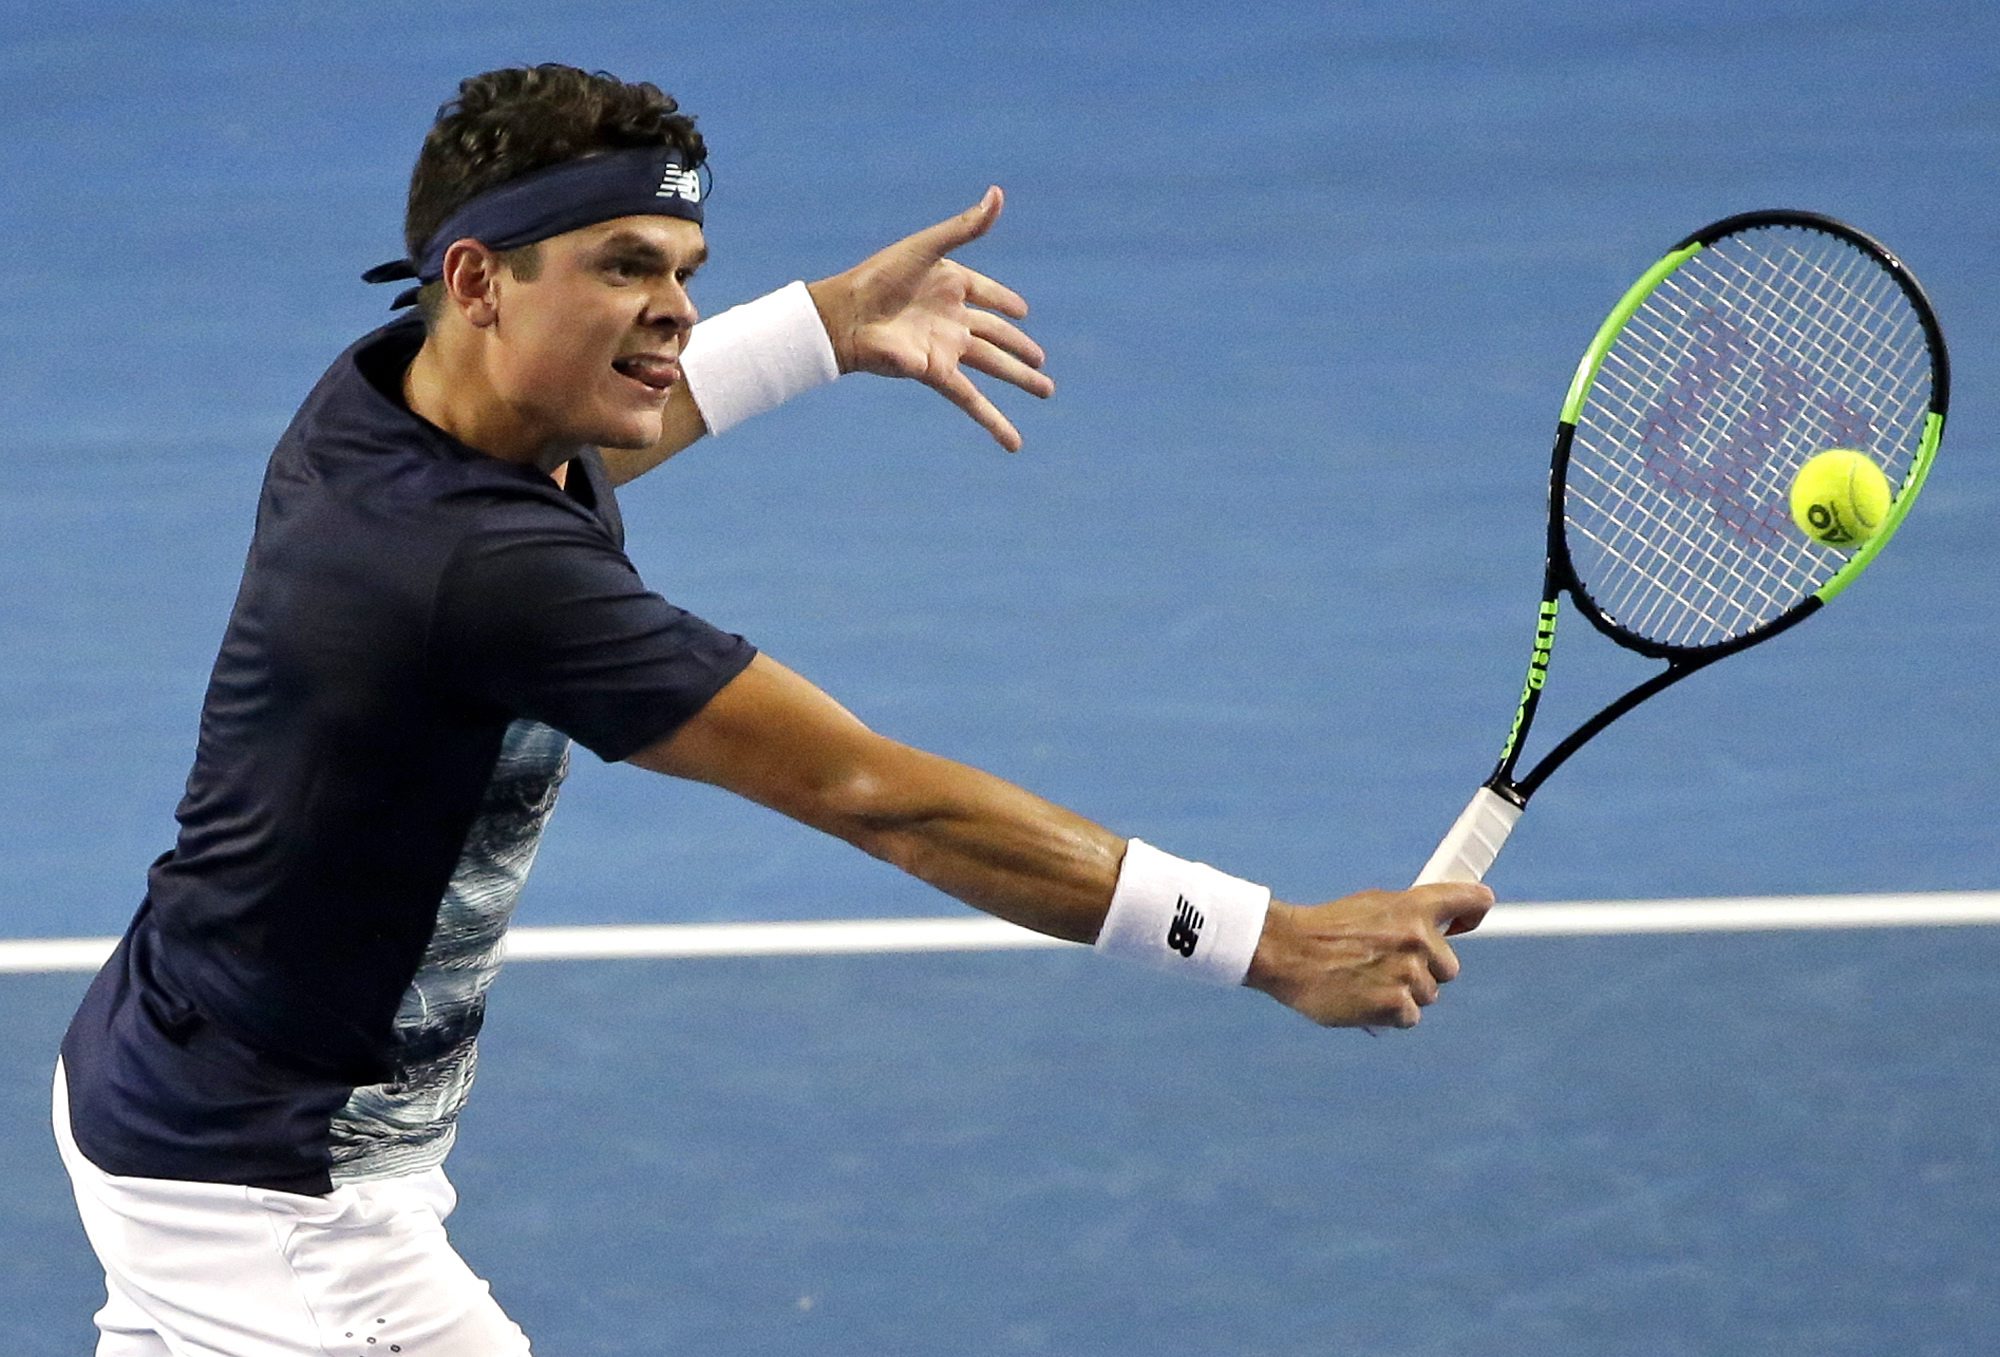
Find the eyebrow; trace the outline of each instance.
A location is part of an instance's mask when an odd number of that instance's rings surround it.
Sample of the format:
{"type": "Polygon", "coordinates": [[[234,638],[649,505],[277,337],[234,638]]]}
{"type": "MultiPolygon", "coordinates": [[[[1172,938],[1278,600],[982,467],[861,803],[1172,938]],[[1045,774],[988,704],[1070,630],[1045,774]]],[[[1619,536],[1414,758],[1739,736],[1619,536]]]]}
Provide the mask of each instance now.
{"type": "MultiPolygon", "coordinates": [[[[619,231],[602,240],[594,252],[600,258],[621,254],[642,260],[652,267],[664,270],[670,261],[667,252],[655,243],[633,231],[619,231]]],[[[698,268],[708,260],[708,250],[705,242],[685,267],[698,268]]]]}

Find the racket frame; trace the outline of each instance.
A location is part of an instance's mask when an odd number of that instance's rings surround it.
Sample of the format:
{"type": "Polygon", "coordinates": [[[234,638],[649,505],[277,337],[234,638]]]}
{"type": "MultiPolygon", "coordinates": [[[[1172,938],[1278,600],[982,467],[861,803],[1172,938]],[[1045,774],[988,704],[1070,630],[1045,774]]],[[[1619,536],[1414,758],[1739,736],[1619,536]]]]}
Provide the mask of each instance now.
{"type": "Polygon", "coordinates": [[[1605,728],[1645,700],[1720,659],[1773,638],[1806,619],[1845,589],[1875,558],[1903,521],[1926,479],[1941,436],[1949,399],[1949,359],[1942,332],[1927,297],[1905,266],[1879,242],[1843,222],[1814,212],[1774,209],[1739,214],[1719,220],[1686,237],[1635,281],[1602,323],[1574,372],[1558,423],[1551,460],[1544,579],[1534,647],[1521,697],[1497,764],[1418,877],[1418,881],[1481,879],[1531,796],[1554,771],[1605,728]],[[1715,242],[1741,232],[1766,227],[1801,227],[1837,237],[1867,253],[1888,272],[1911,303],[1924,332],[1931,362],[1931,401],[1915,455],[1882,525],[1826,583],[1791,608],[1739,635],[1701,645],[1671,644],[1636,634],[1609,617],[1593,598],[1574,565],[1565,530],[1565,493],[1576,426],[1604,360],[1633,315],[1669,276],[1715,242]],[[1524,775],[1516,776],[1517,764],[1537,710],[1552,657],[1564,593],[1593,627],[1623,648],[1665,662],[1665,668],[1606,704],[1550,749],[1524,775]]]}

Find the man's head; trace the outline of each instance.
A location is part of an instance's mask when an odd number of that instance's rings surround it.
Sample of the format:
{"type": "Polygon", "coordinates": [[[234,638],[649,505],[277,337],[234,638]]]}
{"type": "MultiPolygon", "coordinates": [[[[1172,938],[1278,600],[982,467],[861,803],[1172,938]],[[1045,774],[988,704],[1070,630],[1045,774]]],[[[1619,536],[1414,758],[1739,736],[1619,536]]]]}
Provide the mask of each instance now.
{"type": "MultiPolygon", "coordinates": [[[[435,232],[457,211],[479,195],[536,171],[605,151],[653,147],[671,148],[690,172],[704,163],[707,149],[692,117],[679,113],[676,101],[649,82],[626,83],[608,74],[552,63],[485,72],[462,81],[456,98],[441,105],[412,172],[403,233],[410,260],[419,260],[435,232]]],[[[532,277],[535,261],[533,245],[507,252],[510,265],[532,277]]],[[[436,319],[440,288],[434,282],[423,287],[418,300],[427,319],[436,319]]]]}
{"type": "Polygon", "coordinates": [[[458,98],[441,109],[412,176],[405,235],[430,335],[419,369],[451,373],[442,388],[449,404],[425,412],[473,445],[502,456],[556,454],[579,443],[638,448],[658,439],[668,389],[679,377],[677,357],[696,316],[685,286],[705,257],[698,171],[706,150],[691,121],[659,89],[557,65],[489,72],[462,82],[458,98]]]}

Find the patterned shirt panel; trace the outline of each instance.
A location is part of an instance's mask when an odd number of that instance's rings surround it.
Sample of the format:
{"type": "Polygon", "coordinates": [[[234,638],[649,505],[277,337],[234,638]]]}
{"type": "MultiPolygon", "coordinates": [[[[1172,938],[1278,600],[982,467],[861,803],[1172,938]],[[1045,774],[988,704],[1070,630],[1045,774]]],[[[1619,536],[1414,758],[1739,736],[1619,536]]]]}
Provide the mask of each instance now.
{"type": "Polygon", "coordinates": [[[337,1184],[417,1172],[443,1162],[455,1139],[457,1120],[470,1092],[477,1065],[477,1035],[483,1023],[486,995],[501,965],[504,936],[568,768],[569,740],[546,725],[522,719],[509,725],[490,785],[439,910],[436,929],[396,1018],[399,1065],[393,1080],[357,1089],[331,1125],[332,1179],[337,1184]]]}

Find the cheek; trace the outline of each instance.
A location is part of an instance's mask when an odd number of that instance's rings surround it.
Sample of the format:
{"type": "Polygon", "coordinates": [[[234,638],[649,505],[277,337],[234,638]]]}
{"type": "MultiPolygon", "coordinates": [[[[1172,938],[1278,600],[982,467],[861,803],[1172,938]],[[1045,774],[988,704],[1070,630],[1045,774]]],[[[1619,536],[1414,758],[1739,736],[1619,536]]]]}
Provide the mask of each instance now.
{"type": "Polygon", "coordinates": [[[522,336],[524,342],[515,347],[511,376],[516,387],[525,394],[551,400],[566,399],[605,377],[618,350],[618,335],[623,332],[606,324],[590,325],[555,319],[522,336]]]}

